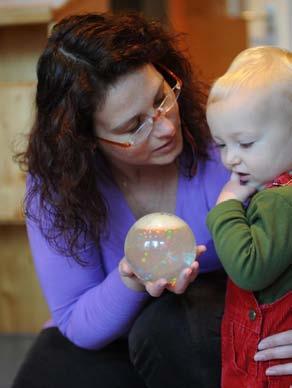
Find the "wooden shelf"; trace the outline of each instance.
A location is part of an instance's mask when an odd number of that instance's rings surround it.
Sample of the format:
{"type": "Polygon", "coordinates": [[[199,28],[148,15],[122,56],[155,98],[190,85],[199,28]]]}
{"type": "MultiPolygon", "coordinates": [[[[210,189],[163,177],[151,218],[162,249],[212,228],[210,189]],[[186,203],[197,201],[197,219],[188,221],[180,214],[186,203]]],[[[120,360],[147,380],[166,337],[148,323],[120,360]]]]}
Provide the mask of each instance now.
{"type": "Polygon", "coordinates": [[[53,10],[53,17],[54,21],[58,21],[63,18],[73,14],[79,14],[93,12],[93,13],[100,12],[107,12],[110,8],[110,0],[70,0],[64,4],[64,5],[53,10]]]}
{"type": "MultiPolygon", "coordinates": [[[[0,152],[1,156],[0,173],[0,289],[0,332],[37,332],[49,315],[47,307],[42,295],[34,270],[24,222],[23,203],[25,188],[26,175],[13,160],[14,155],[25,150],[27,145],[28,134],[33,124],[35,116],[35,95],[37,82],[36,69],[38,59],[42,52],[47,40],[48,32],[48,27],[52,20],[51,8],[40,6],[25,6],[4,7],[0,1],[0,152]]],[[[22,2],[28,4],[27,0],[22,2]]],[[[39,0],[34,0],[35,4],[39,0]]]]}
{"type": "Polygon", "coordinates": [[[31,24],[41,24],[43,23],[48,24],[52,19],[52,12],[50,7],[46,6],[33,6],[19,7],[16,6],[12,7],[0,7],[0,26],[16,25],[31,24]]]}
{"type": "Polygon", "coordinates": [[[22,201],[24,196],[25,186],[25,175],[13,161],[13,155],[18,152],[24,149],[27,141],[26,137],[32,126],[35,114],[34,109],[35,90],[36,82],[4,83],[0,84],[0,125],[1,141],[0,146],[1,158],[0,179],[1,183],[0,190],[0,219],[1,224],[8,223],[19,223],[23,222],[22,207],[22,201]]]}
{"type": "Polygon", "coordinates": [[[37,82],[35,81],[24,81],[6,82],[0,81],[0,89],[7,89],[12,88],[10,89],[25,88],[36,88],[37,82]]]}

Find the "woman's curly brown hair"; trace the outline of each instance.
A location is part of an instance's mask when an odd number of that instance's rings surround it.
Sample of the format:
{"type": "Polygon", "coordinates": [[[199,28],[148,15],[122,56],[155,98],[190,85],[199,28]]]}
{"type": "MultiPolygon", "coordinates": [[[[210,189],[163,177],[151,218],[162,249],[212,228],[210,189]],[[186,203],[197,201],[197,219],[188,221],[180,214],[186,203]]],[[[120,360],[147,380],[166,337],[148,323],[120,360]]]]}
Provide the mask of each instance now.
{"type": "Polygon", "coordinates": [[[104,101],[108,88],[116,82],[119,77],[149,63],[165,65],[182,79],[183,85],[179,103],[184,141],[184,153],[187,157],[189,174],[191,175],[199,158],[207,159],[207,146],[210,139],[204,111],[206,97],[201,83],[197,80],[193,80],[193,72],[190,63],[178,48],[178,35],[163,28],[159,22],[149,22],[137,14],[118,15],[104,14],[89,14],[68,17],[55,25],[38,63],[37,73],[38,79],[36,101],[37,110],[35,123],[29,137],[29,143],[26,151],[18,156],[18,161],[25,166],[29,174],[25,204],[25,211],[27,218],[37,222],[45,238],[61,253],[67,256],[71,256],[82,264],[78,252],[84,248],[88,238],[98,243],[101,233],[105,230],[107,218],[107,204],[98,187],[99,183],[107,179],[108,173],[103,162],[103,157],[95,146],[97,141],[94,135],[94,114],[104,101]]]}

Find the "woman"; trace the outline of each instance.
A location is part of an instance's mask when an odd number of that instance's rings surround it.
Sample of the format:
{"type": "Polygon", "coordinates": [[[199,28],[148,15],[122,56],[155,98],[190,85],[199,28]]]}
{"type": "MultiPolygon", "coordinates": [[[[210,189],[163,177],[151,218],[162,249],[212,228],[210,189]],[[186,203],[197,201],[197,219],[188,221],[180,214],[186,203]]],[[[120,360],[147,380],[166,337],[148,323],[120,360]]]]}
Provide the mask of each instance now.
{"type": "Polygon", "coordinates": [[[204,221],[228,175],[211,146],[204,111],[204,95],[201,84],[193,78],[190,64],[177,48],[177,37],[153,22],[147,22],[137,14],[118,16],[89,14],[69,17],[55,26],[38,64],[37,115],[27,151],[23,156],[29,172],[26,206],[28,234],[38,275],[52,315],[52,320],[40,334],[15,380],[13,387],[97,387],[161,387],[163,383],[170,387],[218,387],[220,379],[220,324],[224,301],[225,279],[204,221]],[[183,271],[174,287],[162,279],[144,284],[135,277],[124,258],[124,242],[127,231],[138,217],[156,211],[168,211],[182,217],[191,227],[199,243],[208,248],[199,259],[200,275],[197,280],[198,262],[183,271]]]}

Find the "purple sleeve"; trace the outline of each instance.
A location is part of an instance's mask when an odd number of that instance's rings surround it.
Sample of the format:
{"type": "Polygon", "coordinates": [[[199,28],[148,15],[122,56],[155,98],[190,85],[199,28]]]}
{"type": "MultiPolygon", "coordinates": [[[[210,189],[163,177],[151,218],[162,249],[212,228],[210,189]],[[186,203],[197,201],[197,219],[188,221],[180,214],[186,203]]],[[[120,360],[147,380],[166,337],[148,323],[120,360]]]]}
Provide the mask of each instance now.
{"type": "Polygon", "coordinates": [[[200,170],[197,178],[201,183],[204,187],[204,191],[207,204],[209,210],[211,210],[215,205],[218,197],[223,187],[230,178],[230,171],[227,170],[221,162],[219,152],[217,148],[212,145],[209,150],[210,160],[206,164],[203,169],[200,170]]]}
{"type": "Polygon", "coordinates": [[[125,286],[120,278],[117,268],[105,276],[101,256],[93,244],[89,245],[80,255],[90,263],[86,266],[81,266],[72,259],[64,257],[57,253],[47,243],[36,224],[28,220],[27,227],[31,250],[39,279],[55,324],[65,336],[78,346],[89,349],[98,349],[119,337],[126,334],[142,306],[144,301],[150,297],[145,293],[133,292],[125,286]]]}
{"type": "Polygon", "coordinates": [[[182,182],[179,193],[177,211],[177,215],[186,221],[191,228],[195,236],[197,244],[201,244],[206,245],[207,251],[199,257],[200,269],[202,273],[216,270],[222,267],[215,250],[214,244],[210,233],[207,227],[206,222],[207,214],[215,204],[221,189],[228,179],[230,174],[224,167],[220,161],[218,153],[216,149],[210,148],[210,157],[207,161],[198,163],[198,167],[196,175],[191,179],[182,177],[182,182]]]}

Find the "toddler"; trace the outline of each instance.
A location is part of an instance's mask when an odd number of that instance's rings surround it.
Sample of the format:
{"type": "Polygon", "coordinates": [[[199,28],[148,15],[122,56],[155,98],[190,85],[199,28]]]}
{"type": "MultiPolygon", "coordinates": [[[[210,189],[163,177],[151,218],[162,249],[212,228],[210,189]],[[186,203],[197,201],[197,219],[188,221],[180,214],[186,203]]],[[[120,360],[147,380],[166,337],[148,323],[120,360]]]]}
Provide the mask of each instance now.
{"type": "Polygon", "coordinates": [[[219,257],[229,277],[224,316],[222,326],[222,388],[236,387],[255,388],[262,387],[289,388],[292,381],[292,376],[270,376],[265,370],[280,361],[265,361],[257,364],[254,359],[258,344],[262,338],[292,328],[292,53],[275,47],[258,47],[245,50],[236,57],[225,74],[216,81],[211,90],[207,106],[207,118],[213,139],[219,149],[223,163],[231,172],[231,177],[220,193],[215,207],[208,213],[207,224],[212,234],[219,257]]]}

